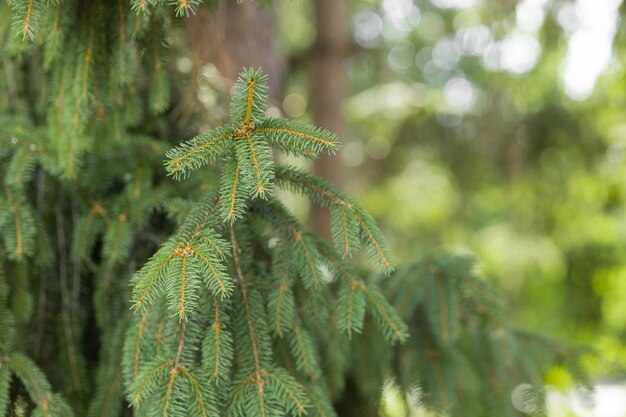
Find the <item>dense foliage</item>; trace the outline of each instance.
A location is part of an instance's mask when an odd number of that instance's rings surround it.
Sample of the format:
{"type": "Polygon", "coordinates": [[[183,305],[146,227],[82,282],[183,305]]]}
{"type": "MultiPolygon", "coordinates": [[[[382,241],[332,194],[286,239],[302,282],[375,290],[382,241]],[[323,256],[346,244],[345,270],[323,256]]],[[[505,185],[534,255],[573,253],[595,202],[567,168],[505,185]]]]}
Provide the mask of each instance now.
{"type": "Polygon", "coordinates": [[[327,377],[347,366],[341,355],[321,356],[320,348],[336,344],[341,353],[350,335],[361,330],[366,308],[371,311],[388,341],[404,340],[406,329],[377,288],[361,279],[342,258],[363,245],[387,273],[393,268],[384,241],[371,217],[354,202],[323,181],[297,169],[275,163],[271,148],[312,159],[324,149],[335,151],[339,145],[333,134],[301,122],[267,117],[266,77],[258,70],[245,71],[233,89],[231,110],[233,125],[220,127],[187,141],[167,153],[166,171],[179,179],[217,157],[224,163],[217,193],[206,189],[213,181],[212,173],[178,186],[159,174],[164,145],[147,126],[169,107],[170,92],[161,54],[163,31],[172,18],[166,8],[134,11],[122,1],[115,9],[94,1],[81,8],[70,2],[32,2],[27,8],[15,1],[4,33],[15,74],[2,85],[11,93],[3,104],[2,153],[10,161],[3,172],[2,228],[5,277],[11,277],[4,289],[2,412],[20,413],[31,406],[44,415],[88,415],[119,414],[122,410],[124,387],[138,415],[219,415],[218,404],[226,400],[228,415],[332,414],[327,377]],[[304,229],[282,204],[271,196],[273,183],[300,192],[331,210],[338,251],[304,229]],[[126,304],[128,278],[157,243],[161,247],[131,279],[133,308],[143,314],[133,315],[126,304]],[[60,387],[66,399],[54,393],[48,379],[30,357],[45,365],[54,385],[60,387]],[[23,325],[36,322],[36,332],[29,332],[23,325]],[[75,29],[85,37],[64,36],[75,29]],[[44,71],[35,64],[42,58],[44,71]]]}
{"type": "Polygon", "coordinates": [[[5,76],[0,77],[0,178],[3,190],[0,194],[0,415],[69,416],[189,416],[378,415],[381,386],[388,377],[397,376],[397,386],[403,391],[419,385],[425,405],[456,415],[515,415],[508,393],[517,384],[530,381],[537,389],[528,391],[528,399],[542,404],[540,387],[546,367],[559,362],[577,371],[574,349],[521,332],[508,322],[499,296],[474,271],[469,259],[446,256],[411,264],[394,273],[389,250],[374,219],[361,205],[322,179],[285,163],[282,155],[312,160],[325,151],[334,153],[340,146],[334,134],[304,122],[268,116],[267,79],[259,69],[244,70],[231,91],[230,121],[172,147],[170,143],[197,134],[195,125],[182,128],[176,121],[180,76],[171,69],[180,22],[200,6],[198,1],[74,1],[14,0],[0,5],[0,54],[5,76]],[[330,210],[333,244],[306,230],[276,190],[287,190],[330,210]],[[362,253],[372,262],[355,265],[351,259],[362,253]],[[373,263],[381,270],[377,276],[360,269],[373,263]]]}

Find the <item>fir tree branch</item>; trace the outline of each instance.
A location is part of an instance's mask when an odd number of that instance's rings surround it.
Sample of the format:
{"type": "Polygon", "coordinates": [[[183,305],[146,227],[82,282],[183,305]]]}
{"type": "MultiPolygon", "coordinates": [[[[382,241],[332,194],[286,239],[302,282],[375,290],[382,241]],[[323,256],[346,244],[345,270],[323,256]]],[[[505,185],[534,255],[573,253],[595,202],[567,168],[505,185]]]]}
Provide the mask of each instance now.
{"type": "Polygon", "coordinates": [[[3,361],[0,361],[0,415],[6,416],[10,405],[10,400],[9,395],[12,375],[10,370],[8,366],[4,366],[3,361]]]}
{"type": "Polygon", "coordinates": [[[175,381],[181,370],[182,366],[181,367],[180,362],[182,355],[184,346],[185,334],[188,325],[188,321],[184,320],[180,326],[180,331],[178,340],[178,344],[176,356],[170,369],[170,377],[168,382],[165,396],[164,401],[164,411],[163,416],[166,417],[170,404],[172,392],[175,381]]]}
{"type": "Polygon", "coordinates": [[[131,7],[133,11],[137,12],[141,12],[145,14],[149,14],[148,0],[131,0],[131,7]]]}
{"type": "Polygon", "coordinates": [[[198,257],[210,271],[211,278],[216,282],[218,286],[216,290],[213,289],[214,285],[210,282],[209,286],[213,291],[219,293],[220,297],[222,300],[230,295],[232,289],[232,285],[228,276],[222,276],[222,271],[219,271],[216,265],[207,255],[203,253],[199,247],[189,245],[188,249],[191,254],[198,257]]]}
{"type": "Polygon", "coordinates": [[[144,311],[142,318],[138,325],[138,331],[136,339],[135,347],[134,352],[134,359],[133,374],[135,378],[138,376],[139,370],[140,361],[141,345],[143,339],[144,333],[147,328],[147,322],[149,311],[144,311]]]}
{"type": "Polygon", "coordinates": [[[332,406],[328,400],[329,395],[325,393],[323,394],[319,393],[320,387],[316,385],[312,386],[303,385],[302,387],[308,397],[314,412],[317,413],[317,417],[337,417],[337,416],[332,406]]]}
{"type": "Polygon", "coordinates": [[[357,243],[362,241],[370,250],[386,274],[390,273],[393,269],[386,244],[372,217],[362,208],[351,201],[327,182],[322,179],[294,168],[283,166],[277,166],[275,174],[277,182],[295,191],[310,197],[315,202],[325,207],[331,207],[331,215],[333,208],[344,210],[339,216],[335,212],[332,218],[333,222],[332,226],[335,243],[345,254],[349,254],[357,243]],[[341,216],[346,215],[345,224],[341,216]]]}
{"type": "Polygon", "coordinates": [[[222,177],[220,183],[220,206],[219,208],[221,217],[226,221],[230,221],[231,226],[236,219],[242,216],[246,207],[246,196],[247,192],[246,187],[241,184],[241,169],[238,160],[233,155],[227,162],[222,173],[222,177]]]}
{"type": "Polygon", "coordinates": [[[182,258],[181,263],[182,263],[181,268],[181,283],[180,300],[178,306],[178,313],[180,317],[186,319],[187,313],[185,306],[185,295],[186,289],[185,285],[186,283],[187,261],[187,257],[188,255],[186,251],[181,257],[182,258]]]}
{"type": "Polygon", "coordinates": [[[13,194],[10,188],[4,185],[4,189],[9,203],[12,207],[13,216],[15,225],[16,234],[15,245],[15,249],[14,251],[18,260],[22,257],[24,253],[22,224],[20,216],[20,206],[18,202],[14,199],[13,194]]]}
{"type": "Polygon", "coordinates": [[[175,11],[177,16],[184,16],[188,17],[192,14],[195,14],[195,8],[200,2],[200,0],[170,0],[170,3],[176,5],[175,11]]]}
{"type": "Polygon", "coordinates": [[[241,130],[245,133],[254,127],[255,124],[262,121],[265,117],[265,113],[267,109],[267,92],[268,88],[267,81],[267,76],[263,74],[260,69],[256,70],[251,68],[242,72],[239,76],[232,90],[231,105],[231,117],[234,122],[241,127],[241,130]]]}
{"type": "Polygon", "coordinates": [[[371,311],[373,316],[379,323],[387,339],[393,343],[405,341],[408,336],[408,330],[406,325],[400,318],[378,289],[370,285],[366,285],[363,291],[367,299],[367,304],[371,311]]]}
{"type": "Polygon", "coordinates": [[[270,192],[271,183],[274,177],[274,165],[273,156],[267,143],[258,136],[246,131],[237,141],[235,147],[237,160],[241,169],[242,179],[246,181],[250,186],[253,197],[257,197],[266,198],[266,193],[270,192]]]}
{"type": "Polygon", "coordinates": [[[181,179],[188,175],[189,171],[197,169],[228,150],[230,140],[235,139],[235,131],[229,127],[225,127],[212,130],[196,137],[170,150],[166,153],[166,157],[169,159],[166,163],[166,171],[177,179],[181,179]]]}
{"type": "Polygon", "coordinates": [[[45,408],[50,400],[51,395],[49,383],[40,369],[36,366],[32,360],[21,353],[16,352],[7,358],[7,365],[20,380],[23,384],[31,398],[37,405],[45,408]]]}
{"type": "Polygon", "coordinates": [[[289,267],[290,263],[287,257],[287,250],[282,251],[278,251],[274,259],[274,264],[272,270],[273,275],[278,277],[278,286],[272,289],[269,295],[268,308],[271,312],[270,319],[272,323],[271,327],[275,335],[282,336],[284,332],[290,330],[295,315],[293,293],[289,285],[289,267]]]}
{"type": "Polygon", "coordinates": [[[433,344],[430,335],[423,322],[419,321],[418,324],[418,328],[422,337],[423,342],[425,346],[425,352],[428,358],[428,362],[433,372],[432,373],[437,385],[437,392],[440,398],[441,403],[444,409],[448,409],[450,401],[448,397],[445,380],[445,377],[441,369],[439,361],[440,353],[433,344]]]}
{"type": "MultiPolygon", "coordinates": [[[[202,414],[202,417],[208,417],[210,412],[208,408],[208,404],[205,400],[202,388],[199,381],[197,379],[187,368],[183,366],[180,371],[185,378],[191,383],[195,397],[198,400],[202,414]]],[[[215,414],[215,412],[212,413],[215,414]]]]}
{"type": "Polygon", "coordinates": [[[132,390],[135,394],[132,398],[131,403],[137,406],[142,399],[143,392],[149,388],[151,384],[153,384],[155,379],[161,371],[170,366],[171,366],[171,362],[168,360],[162,360],[147,368],[149,369],[149,372],[142,373],[139,377],[134,380],[134,385],[139,384],[138,387],[132,390]]]}
{"type": "Polygon", "coordinates": [[[283,133],[296,136],[302,138],[316,142],[326,147],[332,148],[336,148],[336,144],[329,140],[319,137],[287,128],[269,127],[262,127],[256,130],[257,132],[262,133],[283,133]]]}
{"type": "Polygon", "coordinates": [[[117,412],[115,411],[116,405],[119,409],[121,401],[117,401],[116,397],[121,394],[123,378],[121,368],[116,368],[113,379],[104,385],[105,391],[105,395],[100,398],[96,398],[96,403],[91,402],[88,415],[90,417],[106,417],[117,412]],[[97,404],[102,409],[92,408],[93,404],[97,404]]]}
{"type": "Polygon", "coordinates": [[[300,121],[272,118],[267,118],[257,126],[254,130],[266,137],[269,143],[278,148],[285,146],[293,148],[301,148],[317,156],[322,150],[326,149],[330,152],[338,151],[340,144],[335,134],[300,121]]]}
{"type": "Polygon", "coordinates": [[[254,101],[253,102],[254,96],[254,91],[257,84],[257,80],[253,77],[251,77],[246,80],[246,84],[248,88],[248,91],[246,99],[246,108],[243,123],[244,126],[248,126],[251,122],[252,112],[254,101]]]}
{"type": "Polygon", "coordinates": [[[32,15],[34,0],[29,0],[27,11],[22,26],[22,32],[24,37],[24,39],[27,35],[32,37],[32,31],[30,25],[30,23],[32,15]]]}
{"type": "MultiPolygon", "coordinates": [[[[173,252],[162,262],[160,262],[159,266],[144,279],[137,279],[137,280],[133,287],[133,292],[139,290],[141,286],[145,286],[139,295],[137,296],[132,308],[138,310],[143,307],[143,304],[149,297],[153,287],[172,259],[181,256],[177,253],[173,252]],[[146,279],[148,281],[146,286],[145,283],[146,279]]],[[[158,251],[152,259],[157,259],[158,251]]]]}
{"type": "Polygon", "coordinates": [[[293,327],[293,330],[291,347],[295,358],[299,369],[307,374],[312,382],[315,383],[318,381],[320,370],[310,336],[306,330],[297,325],[293,327]]]}
{"type": "Polygon", "coordinates": [[[234,229],[231,225],[230,231],[232,251],[235,267],[237,274],[237,283],[239,286],[241,291],[246,317],[246,321],[250,337],[255,369],[255,381],[260,402],[263,403],[263,388],[264,382],[261,374],[262,368],[260,362],[259,350],[257,344],[256,330],[253,324],[253,320],[248,298],[248,288],[244,276],[241,264],[240,257],[241,249],[237,241],[234,229]]]}
{"type": "Polygon", "coordinates": [[[301,390],[301,386],[284,371],[277,369],[274,372],[264,371],[265,376],[267,376],[271,382],[277,386],[279,390],[285,393],[292,403],[292,412],[298,416],[306,414],[306,406],[309,404],[306,402],[306,397],[304,397],[304,393],[298,392],[294,387],[301,390]]]}
{"type": "Polygon", "coordinates": [[[220,302],[216,296],[213,300],[214,307],[213,322],[203,341],[203,361],[209,369],[210,373],[210,378],[218,385],[229,379],[229,372],[232,364],[233,356],[233,342],[231,334],[226,324],[227,315],[220,312],[220,302]]]}
{"type": "Polygon", "coordinates": [[[387,249],[382,246],[382,235],[374,224],[369,215],[362,210],[354,210],[354,212],[361,226],[362,230],[364,230],[368,238],[368,241],[374,248],[380,263],[381,263],[386,274],[388,274],[394,269],[387,253],[387,249]]]}
{"type": "Polygon", "coordinates": [[[190,240],[190,245],[192,245],[196,238],[201,240],[210,245],[211,249],[212,247],[221,259],[225,259],[225,255],[224,250],[217,245],[214,240],[202,233],[203,232],[198,231],[193,237],[191,241],[190,240]]]}
{"type": "Polygon", "coordinates": [[[350,338],[353,331],[356,333],[361,333],[364,321],[366,304],[363,294],[365,286],[362,282],[352,279],[349,284],[343,286],[339,294],[337,313],[338,315],[338,328],[346,332],[350,338]]]}
{"type": "Polygon", "coordinates": [[[215,297],[214,301],[215,307],[215,317],[213,326],[213,330],[215,334],[215,342],[214,344],[216,353],[215,354],[215,364],[213,374],[214,378],[218,378],[220,366],[219,366],[221,354],[220,347],[221,343],[220,334],[222,324],[221,323],[219,313],[219,308],[217,299],[215,297]]]}

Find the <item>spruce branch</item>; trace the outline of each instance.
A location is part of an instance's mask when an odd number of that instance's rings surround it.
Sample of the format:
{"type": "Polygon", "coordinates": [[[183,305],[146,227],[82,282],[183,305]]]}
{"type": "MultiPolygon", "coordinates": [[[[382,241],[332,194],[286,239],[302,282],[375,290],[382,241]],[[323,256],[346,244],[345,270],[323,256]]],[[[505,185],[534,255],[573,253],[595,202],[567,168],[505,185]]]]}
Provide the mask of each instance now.
{"type": "Polygon", "coordinates": [[[254,319],[250,308],[248,288],[243,272],[240,258],[241,250],[236,237],[234,228],[231,226],[230,231],[233,259],[237,275],[237,283],[241,290],[241,293],[243,304],[245,311],[245,319],[249,334],[254,362],[255,374],[255,383],[261,393],[264,383],[261,374],[262,369],[260,361],[260,350],[258,344],[256,330],[254,324],[254,319]]]}
{"type": "Polygon", "coordinates": [[[228,315],[219,311],[225,307],[214,296],[213,305],[213,323],[203,341],[203,361],[208,368],[210,375],[210,379],[218,385],[222,383],[227,382],[230,378],[230,372],[234,358],[233,341],[233,337],[229,327],[228,315]]]}
{"type": "Polygon", "coordinates": [[[10,369],[6,366],[0,366],[0,415],[6,415],[10,404],[10,400],[9,396],[10,392],[11,377],[11,373],[10,369]]]}
{"type": "MultiPolygon", "coordinates": [[[[267,81],[260,71],[250,70],[243,73],[234,89],[231,110],[234,125],[218,127],[167,152],[166,171],[179,180],[212,160],[221,159],[224,163],[219,185],[196,204],[181,201],[170,203],[181,223],[178,229],[132,278],[132,308],[144,312],[138,321],[129,327],[124,357],[124,375],[132,382],[127,386],[128,399],[139,412],[179,417],[192,411],[194,415],[214,415],[215,395],[229,400],[227,414],[237,417],[252,416],[302,415],[309,410],[327,411],[328,398],[310,399],[299,378],[312,384],[325,383],[318,339],[339,331],[349,335],[362,332],[368,310],[387,340],[393,342],[405,339],[405,326],[378,292],[364,281],[342,258],[363,245],[376,255],[385,270],[391,269],[385,244],[372,218],[358,205],[322,179],[295,169],[275,164],[271,148],[298,152],[307,158],[337,147],[335,135],[304,123],[265,118],[267,81]],[[331,210],[337,251],[307,231],[272,194],[275,183],[301,193],[331,210]],[[276,249],[258,247],[267,227],[280,240],[276,249]],[[286,363],[273,356],[273,348],[277,338],[284,340],[286,363]],[[337,295],[330,286],[331,274],[341,277],[337,295]],[[338,304],[335,310],[328,304],[334,296],[338,304]],[[172,342],[175,331],[180,331],[177,345],[172,342]],[[266,254],[269,264],[258,261],[266,254]]],[[[110,270],[128,259],[131,225],[138,224],[155,203],[144,198],[145,176],[141,170],[129,184],[124,200],[110,204],[95,199],[75,230],[78,237],[102,227],[103,251],[110,270]],[[127,204],[134,199],[142,200],[142,209],[127,204]]],[[[78,238],[73,258],[79,262],[95,243],[92,237],[78,238]]]]}
{"type": "Polygon", "coordinates": [[[39,33],[41,24],[43,8],[45,7],[43,0],[26,0],[22,1],[17,1],[9,2],[13,12],[12,27],[13,31],[16,37],[20,37],[24,40],[34,40],[39,33]]]}
{"type": "Polygon", "coordinates": [[[187,141],[168,152],[165,166],[168,173],[178,180],[184,178],[197,169],[218,157],[224,158],[225,166],[221,188],[221,212],[225,219],[234,222],[244,211],[247,199],[259,197],[265,199],[270,195],[274,176],[274,158],[271,151],[271,147],[309,158],[317,156],[324,150],[333,152],[338,149],[339,143],[335,135],[327,131],[302,122],[279,119],[266,118],[267,102],[267,78],[260,70],[248,69],[241,73],[233,89],[231,103],[231,115],[234,125],[220,127],[187,141]]]}
{"type": "Polygon", "coordinates": [[[205,228],[201,231],[197,231],[187,240],[180,233],[168,241],[146,264],[132,279],[133,289],[133,309],[138,310],[154,302],[158,294],[164,291],[167,296],[170,307],[181,320],[185,319],[195,308],[198,301],[199,289],[201,283],[220,299],[229,297],[233,289],[232,279],[228,276],[224,263],[224,254],[228,247],[227,243],[220,239],[211,228],[205,228]]]}
{"type": "Polygon", "coordinates": [[[337,190],[328,182],[320,178],[295,168],[279,165],[276,169],[276,180],[278,184],[297,193],[305,195],[318,204],[331,209],[331,228],[333,232],[333,239],[337,248],[345,255],[349,255],[360,246],[365,246],[372,258],[377,260],[383,271],[387,274],[394,270],[387,245],[373,218],[358,204],[337,190]]]}
{"type": "Polygon", "coordinates": [[[183,16],[188,17],[193,14],[195,14],[195,8],[200,4],[201,0],[170,0],[170,4],[176,6],[175,11],[177,16],[183,16]]]}

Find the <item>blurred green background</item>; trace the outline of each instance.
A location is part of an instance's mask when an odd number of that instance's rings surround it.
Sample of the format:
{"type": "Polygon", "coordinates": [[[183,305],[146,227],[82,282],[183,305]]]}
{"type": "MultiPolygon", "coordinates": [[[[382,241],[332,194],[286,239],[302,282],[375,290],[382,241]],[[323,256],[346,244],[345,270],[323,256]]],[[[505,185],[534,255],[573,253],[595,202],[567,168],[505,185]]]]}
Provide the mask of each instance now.
{"type": "MultiPolygon", "coordinates": [[[[345,169],[328,176],[335,182],[344,182],[345,191],[359,199],[378,220],[400,264],[407,264],[435,251],[477,255],[481,272],[506,294],[512,320],[518,327],[596,349],[606,362],[626,367],[626,56],[626,26],[621,19],[626,6],[617,0],[305,0],[268,2],[274,18],[262,32],[272,32],[275,44],[265,66],[280,86],[272,86],[273,112],[310,120],[339,133],[345,144],[340,156],[345,169]],[[318,95],[331,94],[315,65],[330,67],[324,60],[334,52],[343,57],[340,63],[346,86],[340,117],[344,127],[325,122],[318,95]],[[340,34],[346,31],[345,45],[334,45],[338,38],[321,39],[320,33],[340,34]],[[341,10],[339,19],[327,20],[341,10]],[[325,20],[318,18],[326,8],[325,20]]],[[[598,390],[598,417],[626,416],[626,389],[608,393],[598,390]]],[[[547,383],[566,390],[572,378],[556,368],[546,376],[547,383]]],[[[199,99],[209,108],[220,95],[200,86],[199,99]]],[[[214,85],[220,63],[202,69],[209,86],[214,85]]],[[[600,385],[616,375],[605,367],[593,370],[600,385]]],[[[316,215],[294,196],[285,196],[299,208],[302,216],[316,215]]],[[[619,377],[610,386],[625,385],[619,377]]],[[[184,60],[178,69],[191,66],[184,60]]]]}
{"type": "MultiPolygon", "coordinates": [[[[477,254],[483,273],[507,294],[513,321],[521,327],[574,342],[593,345],[607,360],[626,365],[626,72],[626,26],[621,21],[624,6],[617,0],[552,1],[548,0],[382,0],[352,0],[349,9],[349,27],[354,47],[343,66],[350,86],[342,113],[349,126],[342,158],[347,168],[347,188],[378,218],[400,264],[436,250],[477,254]]],[[[288,55],[295,56],[313,45],[315,32],[309,3],[284,3],[279,10],[280,43],[288,55]]],[[[292,71],[281,109],[291,117],[307,117],[310,101],[305,65],[292,71]]],[[[567,379],[558,369],[546,377],[550,384],[567,386],[567,379]]],[[[606,370],[597,370],[597,377],[604,377],[606,370]]]]}

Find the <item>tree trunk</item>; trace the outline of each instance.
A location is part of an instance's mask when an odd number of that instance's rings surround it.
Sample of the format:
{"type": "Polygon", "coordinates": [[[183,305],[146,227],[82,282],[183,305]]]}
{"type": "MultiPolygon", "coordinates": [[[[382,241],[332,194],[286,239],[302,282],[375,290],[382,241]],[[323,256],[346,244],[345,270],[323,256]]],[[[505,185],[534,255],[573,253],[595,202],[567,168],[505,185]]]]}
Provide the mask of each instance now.
{"type": "Polygon", "coordinates": [[[196,64],[213,63],[224,77],[231,81],[235,80],[244,67],[262,67],[265,73],[269,75],[270,91],[270,97],[281,97],[285,68],[285,59],[278,49],[275,41],[274,18],[271,7],[264,8],[260,6],[258,2],[247,2],[241,3],[230,0],[220,0],[214,13],[199,9],[195,15],[189,18],[189,31],[191,50],[196,64]]]}
{"type": "MultiPolygon", "coordinates": [[[[341,114],[341,108],[345,95],[345,84],[343,62],[348,55],[350,43],[347,24],[347,6],[345,0],[314,0],[316,24],[316,41],[311,55],[312,81],[311,85],[315,124],[336,133],[343,141],[347,130],[341,114]]],[[[337,156],[322,155],[315,163],[314,171],[341,189],[345,184],[345,168],[337,156]]],[[[327,210],[314,205],[311,219],[313,228],[318,233],[330,239],[330,217],[327,210]]]]}

